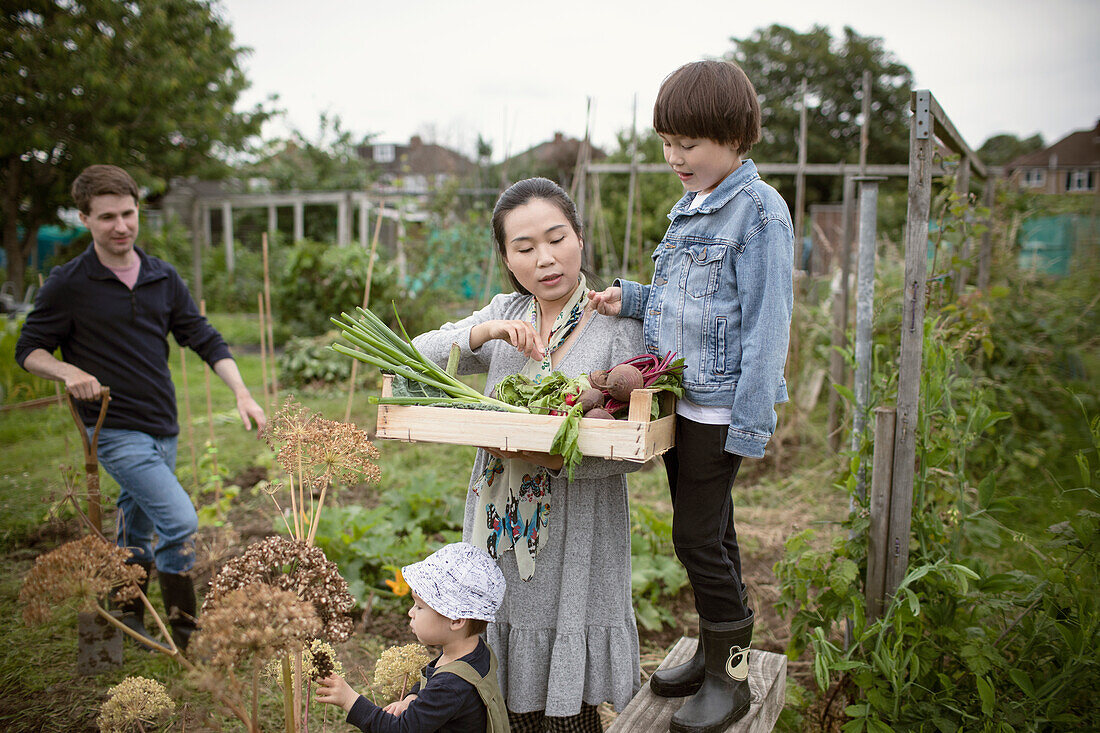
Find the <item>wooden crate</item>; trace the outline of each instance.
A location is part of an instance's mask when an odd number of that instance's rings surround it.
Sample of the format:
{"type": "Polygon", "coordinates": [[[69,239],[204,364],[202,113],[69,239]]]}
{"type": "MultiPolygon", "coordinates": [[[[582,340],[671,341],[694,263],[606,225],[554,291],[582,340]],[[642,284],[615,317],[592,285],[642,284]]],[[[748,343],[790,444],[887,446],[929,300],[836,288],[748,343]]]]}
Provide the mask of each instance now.
{"type": "MultiPolygon", "coordinates": [[[[425,406],[405,406],[378,404],[376,437],[411,442],[427,442],[487,447],[512,451],[523,450],[547,452],[564,418],[557,416],[425,406]]],[[[657,390],[642,389],[633,391],[626,420],[581,419],[578,445],[584,456],[643,462],[668,450],[673,444],[675,421],[674,415],[650,420],[652,396],[657,390]]],[[[384,375],[382,397],[392,396],[392,375],[384,375]]]]}

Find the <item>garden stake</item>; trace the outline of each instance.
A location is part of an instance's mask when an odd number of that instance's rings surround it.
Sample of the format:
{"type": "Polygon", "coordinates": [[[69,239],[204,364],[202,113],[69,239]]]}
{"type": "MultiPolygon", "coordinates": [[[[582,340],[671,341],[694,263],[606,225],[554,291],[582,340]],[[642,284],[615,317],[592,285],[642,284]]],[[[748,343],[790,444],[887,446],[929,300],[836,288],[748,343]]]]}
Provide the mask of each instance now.
{"type": "MultiPolygon", "coordinates": [[[[384,206],[380,206],[376,220],[375,230],[374,230],[368,263],[368,268],[363,301],[363,309],[369,308],[369,296],[371,287],[375,254],[379,238],[382,221],[384,206]]],[[[349,394],[344,418],[344,422],[350,422],[353,397],[354,395],[358,360],[353,360],[349,382],[349,394]]]]}
{"type": "MultiPolygon", "coordinates": [[[[215,440],[213,428],[213,421],[212,398],[210,380],[210,369],[209,364],[204,364],[204,380],[206,399],[208,431],[208,440],[211,447],[215,446],[215,440]]],[[[217,456],[217,452],[211,452],[212,466],[213,473],[216,477],[219,474],[217,456]]],[[[206,308],[205,299],[200,301],[200,313],[204,318],[206,315],[206,308]]],[[[220,499],[220,495],[216,497],[215,502],[220,499]]]]}
{"type": "Polygon", "coordinates": [[[198,488],[198,474],[197,461],[194,438],[194,430],[193,421],[189,396],[189,383],[186,366],[186,349],[181,346],[180,351],[181,370],[184,394],[185,415],[187,424],[192,472],[193,487],[198,488]]]}
{"type": "Polygon", "coordinates": [[[71,413],[81,435],[84,452],[88,501],[88,516],[96,532],[102,535],[101,506],[97,452],[99,433],[105,418],[110,392],[109,387],[102,387],[100,412],[90,440],[71,395],[66,394],[71,413]]]}
{"type": "Polygon", "coordinates": [[[262,255],[264,278],[264,290],[265,308],[268,336],[268,346],[270,350],[271,370],[271,392],[273,400],[278,400],[278,389],[277,368],[274,351],[273,320],[271,305],[268,246],[267,233],[263,233],[261,237],[262,247],[262,255]]]}
{"type": "Polygon", "coordinates": [[[262,378],[265,402],[265,406],[267,414],[271,414],[271,403],[272,405],[267,368],[267,348],[265,330],[265,313],[264,302],[262,293],[257,293],[258,305],[259,325],[261,348],[261,364],[262,378]]]}

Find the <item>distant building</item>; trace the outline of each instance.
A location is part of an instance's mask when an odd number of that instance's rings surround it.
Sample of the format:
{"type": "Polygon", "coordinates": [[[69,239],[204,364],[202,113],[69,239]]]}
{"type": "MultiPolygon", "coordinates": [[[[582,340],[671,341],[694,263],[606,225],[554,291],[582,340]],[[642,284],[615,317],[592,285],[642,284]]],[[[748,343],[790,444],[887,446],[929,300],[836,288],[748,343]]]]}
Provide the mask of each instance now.
{"type": "Polygon", "coordinates": [[[357,152],[377,176],[374,188],[386,192],[426,193],[453,179],[467,179],[476,173],[478,166],[460,153],[436,144],[423,142],[420,136],[413,136],[407,145],[391,143],[378,143],[359,145],[357,152]]]}
{"type": "MultiPolygon", "coordinates": [[[[540,144],[507,159],[502,166],[508,178],[513,181],[526,176],[543,176],[555,181],[565,189],[569,189],[572,184],[572,178],[584,140],[565,137],[561,132],[556,132],[552,140],[540,144]]],[[[591,149],[589,162],[597,161],[607,157],[604,152],[593,146],[591,149]]]]}
{"type": "Polygon", "coordinates": [[[1005,166],[1006,176],[1015,189],[1040,193],[1060,194],[1064,193],[1097,194],[1100,190],[1100,123],[1099,119],[1095,128],[1074,132],[1043,150],[1021,156],[1005,166]]]}

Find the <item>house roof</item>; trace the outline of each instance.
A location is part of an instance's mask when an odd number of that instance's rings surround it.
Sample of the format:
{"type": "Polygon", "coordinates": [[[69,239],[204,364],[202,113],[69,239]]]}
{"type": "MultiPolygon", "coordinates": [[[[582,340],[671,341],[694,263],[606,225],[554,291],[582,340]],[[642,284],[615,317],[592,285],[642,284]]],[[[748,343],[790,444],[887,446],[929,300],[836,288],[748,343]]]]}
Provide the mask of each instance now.
{"type": "MultiPolygon", "coordinates": [[[[537,145],[512,157],[508,161],[531,161],[552,166],[564,170],[571,170],[576,163],[583,141],[575,138],[567,138],[560,132],[556,132],[552,140],[537,145]]],[[[606,157],[606,153],[592,145],[590,154],[592,160],[598,160],[606,157]]]]}
{"type": "Polygon", "coordinates": [[[1076,131],[1048,147],[1042,150],[1020,156],[1005,166],[1008,171],[1023,167],[1040,167],[1056,166],[1060,167],[1100,165],[1100,119],[1093,129],[1076,131]]]}
{"type": "Polygon", "coordinates": [[[447,174],[460,176],[473,172],[477,168],[476,164],[458,152],[433,143],[424,143],[420,136],[413,136],[407,145],[394,144],[395,153],[393,162],[381,163],[374,160],[373,150],[381,144],[361,145],[358,149],[359,156],[385,171],[397,174],[413,174],[426,175],[447,174]]]}

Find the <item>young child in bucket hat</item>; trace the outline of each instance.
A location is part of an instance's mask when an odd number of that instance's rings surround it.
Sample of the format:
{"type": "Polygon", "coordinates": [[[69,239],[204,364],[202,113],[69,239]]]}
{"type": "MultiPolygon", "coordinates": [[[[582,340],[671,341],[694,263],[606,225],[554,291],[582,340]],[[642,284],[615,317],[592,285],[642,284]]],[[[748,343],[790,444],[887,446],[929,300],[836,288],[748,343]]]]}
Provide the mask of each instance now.
{"type": "Polygon", "coordinates": [[[341,676],[334,674],[321,681],[317,695],[319,701],[340,706],[348,713],[347,722],[369,733],[405,732],[410,733],[485,731],[489,733],[509,733],[506,707],[498,685],[496,656],[480,636],[502,604],[506,582],[499,568],[485,551],[469,543],[461,542],[444,546],[424,560],[402,568],[402,574],[411,591],[414,604],[408,613],[412,630],[422,644],[441,647],[442,653],[423,669],[420,680],[406,697],[382,708],[355,692],[341,676]]]}

